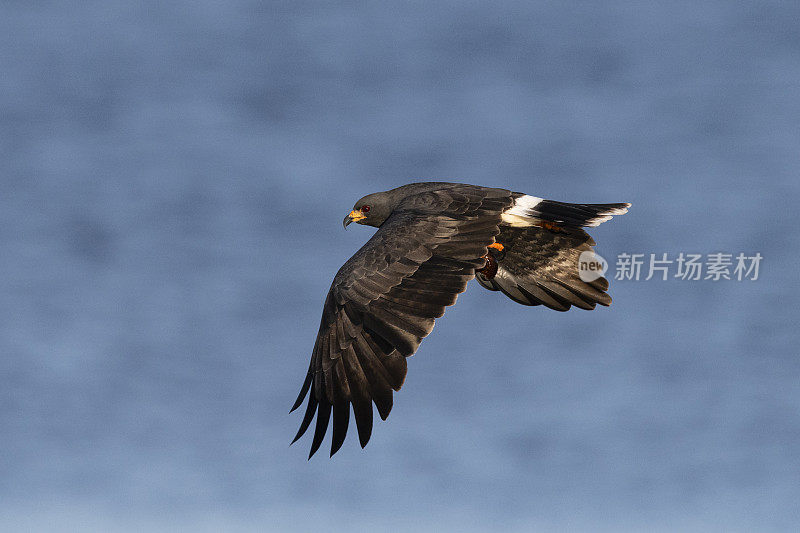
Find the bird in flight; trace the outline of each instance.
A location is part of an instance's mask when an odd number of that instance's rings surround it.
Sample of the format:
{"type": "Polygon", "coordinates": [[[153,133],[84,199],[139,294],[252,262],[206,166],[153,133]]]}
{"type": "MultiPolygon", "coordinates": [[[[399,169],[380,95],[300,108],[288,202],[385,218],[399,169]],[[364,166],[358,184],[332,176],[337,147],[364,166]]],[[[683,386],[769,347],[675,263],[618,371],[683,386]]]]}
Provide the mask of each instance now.
{"type": "Polygon", "coordinates": [[[388,191],[371,194],[360,199],[343,221],[345,228],[352,222],[379,228],[370,239],[339,269],[328,292],[308,371],[292,412],[308,397],[307,409],[294,442],[306,432],[316,414],[316,421],[309,459],[319,448],[333,418],[331,456],[342,447],[348,429],[351,404],[362,449],[370,439],[373,422],[373,402],[381,419],[385,420],[392,408],[393,392],[400,390],[407,372],[406,358],[414,354],[424,337],[431,333],[435,321],[475,277],[484,288],[502,293],[523,305],[542,305],[563,312],[573,306],[589,310],[599,303],[607,307],[611,302],[606,278],[580,276],[578,261],[582,253],[591,251],[595,241],[583,230],[627,212],[629,203],[577,204],[554,201],[497,188],[442,182],[411,183],[388,191]]]}

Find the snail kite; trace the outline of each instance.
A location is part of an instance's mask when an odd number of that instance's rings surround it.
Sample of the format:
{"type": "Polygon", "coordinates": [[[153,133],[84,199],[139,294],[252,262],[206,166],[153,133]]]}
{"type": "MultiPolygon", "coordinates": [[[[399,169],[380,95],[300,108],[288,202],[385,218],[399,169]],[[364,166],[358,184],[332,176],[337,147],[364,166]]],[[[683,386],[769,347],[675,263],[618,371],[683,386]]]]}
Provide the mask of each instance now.
{"type": "Polygon", "coordinates": [[[337,272],[325,302],[319,331],[313,350],[308,372],[292,411],[299,407],[308,394],[308,404],[300,428],[293,442],[305,434],[316,414],[316,424],[309,458],[319,449],[332,415],[333,421],[331,456],[341,447],[347,433],[351,404],[362,448],[369,441],[373,423],[373,402],[381,418],[386,419],[392,407],[393,393],[401,388],[406,375],[406,358],[414,354],[423,338],[432,332],[435,321],[475,277],[485,288],[503,293],[523,305],[542,305],[563,312],[573,305],[584,310],[611,303],[607,280],[601,276],[586,283],[579,274],[578,257],[596,243],[581,227],[594,227],[616,215],[626,214],[629,203],[583,204],[563,203],[496,188],[439,182],[435,183],[414,183],[361,198],[344,220],[344,227],[353,222],[380,228],[337,272]]]}

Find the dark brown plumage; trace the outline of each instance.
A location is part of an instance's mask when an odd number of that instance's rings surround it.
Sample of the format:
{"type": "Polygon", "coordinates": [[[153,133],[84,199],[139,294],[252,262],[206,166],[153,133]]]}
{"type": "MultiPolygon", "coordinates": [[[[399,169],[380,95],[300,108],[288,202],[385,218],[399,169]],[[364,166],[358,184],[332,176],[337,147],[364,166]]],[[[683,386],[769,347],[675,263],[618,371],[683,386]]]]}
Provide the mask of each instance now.
{"type": "Polygon", "coordinates": [[[295,441],[307,431],[316,414],[316,424],[309,458],[319,449],[332,416],[333,422],[331,456],[341,447],[348,430],[351,405],[362,448],[369,440],[373,424],[373,402],[383,420],[391,412],[393,391],[399,390],[406,376],[406,358],[415,352],[423,338],[433,330],[434,322],[487,263],[488,246],[496,241],[504,244],[503,254],[496,256],[497,273],[490,279],[478,274],[480,283],[491,290],[499,290],[521,303],[565,310],[572,305],[587,309],[611,303],[604,277],[587,285],[578,277],[577,256],[595,243],[579,226],[596,224],[626,210],[628,204],[563,204],[500,189],[449,183],[416,183],[361,198],[345,220],[345,227],[352,221],[380,228],[371,239],[344,264],[334,279],[324,305],[320,328],[312,353],[310,367],[293,410],[299,407],[308,394],[308,405],[295,441]]]}

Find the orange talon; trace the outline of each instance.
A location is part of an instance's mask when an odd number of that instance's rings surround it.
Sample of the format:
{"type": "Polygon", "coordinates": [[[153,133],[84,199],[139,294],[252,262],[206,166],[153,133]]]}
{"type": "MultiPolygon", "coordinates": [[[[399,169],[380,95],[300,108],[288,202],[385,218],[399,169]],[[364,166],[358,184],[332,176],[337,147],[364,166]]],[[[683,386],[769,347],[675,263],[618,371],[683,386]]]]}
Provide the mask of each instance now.
{"type": "Polygon", "coordinates": [[[488,248],[498,250],[496,251],[501,252],[505,249],[504,245],[495,242],[495,243],[488,245],[488,248]]]}

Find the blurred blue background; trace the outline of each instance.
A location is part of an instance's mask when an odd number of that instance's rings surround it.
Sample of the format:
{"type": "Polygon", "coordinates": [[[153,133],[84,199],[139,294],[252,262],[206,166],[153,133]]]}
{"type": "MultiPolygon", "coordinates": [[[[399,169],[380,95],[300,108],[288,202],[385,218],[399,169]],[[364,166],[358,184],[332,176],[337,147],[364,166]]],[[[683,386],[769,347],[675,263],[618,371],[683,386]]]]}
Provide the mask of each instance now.
{"type": "Polygon", "coordinates": [[[800,5],[796,2],[435,2],[362,3],[221,1],[103,2],[5,1],[0,6],[0,530],[369,530],[788,530],[800,524],[800,374],[796,213],[800,168],[800,5]],[[634,202],[632,212],[594,230],[599,252],[613,263],[618,253],[760,253],[764,256],[758,281],[612,281],[613,307],[563,313],[523,307],[473,284],[409,362],[409,376],[388,421],[377,423],[370,445],[362,452],[353,433],[332,461],[324,451],[307,463],[308,437],[289,448],[302,413],[287,414],[305,374],[326,291],[336,270],[372,233],[368,227],[342,232],[341,220],[356,199],[367,193],[429,178],[497,186],[567,202],[634,202]]]}

